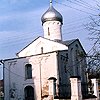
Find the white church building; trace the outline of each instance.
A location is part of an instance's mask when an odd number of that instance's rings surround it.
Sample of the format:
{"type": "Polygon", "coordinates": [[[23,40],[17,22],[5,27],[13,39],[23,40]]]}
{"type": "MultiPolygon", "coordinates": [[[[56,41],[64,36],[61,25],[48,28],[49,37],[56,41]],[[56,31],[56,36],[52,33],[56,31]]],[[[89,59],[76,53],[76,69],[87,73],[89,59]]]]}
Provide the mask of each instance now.
{"type": "Polygon", "coordinates": [[[86,54],[79,40],[77,39],[63,41],[62,38],[62,32],[63,18],[61,14],[52,6],[52,2],[50,2],[50,6],[48,10],[42,15],[41,19],[44,32],[44,36],[42,37],[38,37],[20,51],[17,53],[17,57],[16,58],[6,59],[4,61],[4,100],[53,100],[54,98],[58,100],[68,100],[66,99],[71,100],[71,88],[70,77],[78,77],[78,79],[81,79],[81,85],[82,97],[86,96],[88,91],[87,85],[86,70],[86,60],[85,56],[86,54]]]}

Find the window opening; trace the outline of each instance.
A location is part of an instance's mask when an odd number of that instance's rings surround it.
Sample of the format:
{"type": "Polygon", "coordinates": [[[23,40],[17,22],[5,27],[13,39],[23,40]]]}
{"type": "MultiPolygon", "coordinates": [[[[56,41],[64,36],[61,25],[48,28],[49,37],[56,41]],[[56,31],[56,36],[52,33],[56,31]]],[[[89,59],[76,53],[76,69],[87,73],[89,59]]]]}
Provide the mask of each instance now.
{"type": "Polygon", "coordinates": [[[43,47],[41,47],[41,53],[43,53],[43,47]]]}
{"type": "Polygon", "coordinates": [[[26,64],[25,67],[25,78],[27,79],[31,79],[32,77],[32,65],[30,64],[26,64]]]}
{"type": "Polygon", "coordinates": [[[35,100],[34,97],[34,88],[31,86],[26,86],[24,90],[25,94],[25,100],[35,100]]]}
{"type": "Polygon", "coordinates": [[[50,31],[48,26],[48,34],[50,37],[50,31]]]}

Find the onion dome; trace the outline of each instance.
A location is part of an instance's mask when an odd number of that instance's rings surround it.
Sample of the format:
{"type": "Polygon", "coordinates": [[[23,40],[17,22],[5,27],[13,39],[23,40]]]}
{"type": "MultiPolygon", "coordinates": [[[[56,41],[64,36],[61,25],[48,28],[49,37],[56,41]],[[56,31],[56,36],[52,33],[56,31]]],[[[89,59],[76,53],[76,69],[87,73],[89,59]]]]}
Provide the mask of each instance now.
{"type": "Polygon", "coordinates": [[[62,24],[63,22],[63,18],[61,14],[55,9],[54,8],[51,4],[49,8],[44,14],[43,14],[41,18],[42,24],[47,21],[55,21],[53,20],[60,21],[62,24]]]}

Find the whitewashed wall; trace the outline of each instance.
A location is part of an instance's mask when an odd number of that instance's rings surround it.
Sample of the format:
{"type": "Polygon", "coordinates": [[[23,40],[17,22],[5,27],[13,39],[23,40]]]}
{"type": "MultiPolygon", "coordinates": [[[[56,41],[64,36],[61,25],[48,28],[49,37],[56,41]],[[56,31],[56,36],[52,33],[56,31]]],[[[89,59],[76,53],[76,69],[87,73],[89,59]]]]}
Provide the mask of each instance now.
{"type": "Polygon", "coordinates": [[[57,21],[48,21],[44,23],[43,26],[44,33],[44,37],[48,39],[53,40],[57,39],[58,40],[62,40],[62,33],[61,26],[62,28],[61,22],[57,21]]]}
{"type": "Polygon", "coordinates": [[[32,43],[28,46],[26,46],[28,47],[24,49],[20,52],[18,54],[19,57],[30,56],[30,55],[41,54],[41,47],[43,47],[43,53],[45,53],[59,50],[68,50],[68,47],[67,46],[60,43],[55,42],[41,37],[40,37],[37,39],[32,43]]]}
{"type": "Polygon", "coordinates": [[[5,68],[4,72],[5,76],[4,75],[5,95],[5,100],[11,100],[10,96],[9,95],[9,91],[10,89],[14,89],[15,87],[15,95],[16,93],[15,99],[12,100],[15,100],[19,98],[21,98],[21,100],[25,99],[24,98],[24,88],[29,85],[30,86],[34,87],[35,92],[34,95],[36,100],[41,100],[40,83],[40,67],[41,69],[41,76],[42,84],[41,82],[42,88],[42,95],[44,95],[48,94],[48,79],[49,77],[53,77],[57,78],[57,55],[56,57],[57,53],[55,52],[51,52],[53,53],[38,55],[30,57],[22,58],[5,61],[5,68]],[[25,76],[25,64],[28,64],[26,63],[32,64],[32,79],[27,79],[26,81],[25,76]]]}

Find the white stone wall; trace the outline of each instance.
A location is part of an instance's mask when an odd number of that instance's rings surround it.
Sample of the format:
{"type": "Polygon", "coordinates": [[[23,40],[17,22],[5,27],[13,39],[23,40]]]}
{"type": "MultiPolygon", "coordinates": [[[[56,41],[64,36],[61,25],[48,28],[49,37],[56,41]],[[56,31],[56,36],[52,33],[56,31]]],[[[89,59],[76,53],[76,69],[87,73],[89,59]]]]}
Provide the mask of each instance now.
{"type": "Polygon", "coordinates": [[[44,38],[45,38],[52,40],[56,40],[54,39],[61,40],[62,40],[62,34],[61,30],[62,32],[61,27],[62,27],[61,22],[57,21],[48,21],[43,24],[44,34],[44,38]]]}
{"type": "Polygon", "coordinates": [[[70,78],[71,84],[71,100],[82,100],[82,96],[81,87],[81,83],[80,79],[76,78],[70,78]]]}
{"type": "Polygon", "coordinates": [[[35,56],[23,58],[16,59],[5,61],[5,68],[4,73],[5,71],[4,75],[5,74],[4,78],[5,92],[5,100],[12,100],[9,95],[9,90],[11,89],[15,89],[15,98],[13,100],[19,99],[20,97],[20,100],[23,100],[24,98],[24,88],[29,85],[30,86],[34,87],[35,93],[34,92],[35,100],[41,100],[41,93],[40,89],[42,86],[42,96],[47,95],[48,95],[48,79],[49,77],[53,77],[57,78],[57,61],[56,54],[57,56],[56,52],[54,52],[52,53],[46,54],[35,56]],[[26,63],[32,64],[32,79],[27,79],[26,81],[25,76],[25,64],[28,64],[26,63]],[[40,75],[41,72],[41,77],[40,75]]]}
{"type": "Polygon", "coordinates": [[[51,41],[47,39],[45,39],[41,37],[40,37],[32,43],[26,48],[24,49],[19,53],[18,54],[19,57],[23,57],[32,55],[41,54],[42,53],[41,48],[42,46],[43,50],[43,54],[44,53],[60,50],[68,50],[68,47],[67,46],[60,43],[59,43],[52,41],[51,41]]]}
{"type": "MultiPolygon", "coordinates": [[[[21,100],[25,99],[24,98],[24,88],[29,85],[33,87],[34,87],[35,92],[35,96],[36,100],[41,100],[41,93],[40,89],[42,86],[42,96],[48,95],[48,78],[53,77],[54,77],[58,80],[57,83],[58,85],[60,82],[64,84],[69,83],[68,80],[68,79],[70,76],[71,75],[76,75],[76,66],[72,66],[77,62],[75,62],[76,56],[76,52],[75,54],[76,49],[77,49],[75,45],[78,44],[79,47],[78,50],[83,52],[82,48],[81,47],[78,43],[78,42],[73,43],[69,48],[65,45],[52,41],[46,39],[39,37],[41,38],[39,38],[18,54],[19,58],[15,59],[5,61],[5,74],[4,72],[5,78],[4,76],[5,80],[5,100],[12,100],[10,99],[9,98],[9,90],[13,88],[15,88],[16,96],[15,94],[16,99],[21,98],[21,100]],[[32,64],[32,79],[25,80],[25,65],[29,63],[30,64],[32,64]],[[56,50],[66,50],[63,52],[64,51],[60,51],[59,56],[57,56],[57,51],[56,50]],[[68,53],[68,65],[67,64],[66,57],[66,53],[68,53]],[[43,53],[41,53],[41,47],[43,47],[43,53]],[[63,61],[63,57],[61,60],[61,55],[65,56],[63,61]],[[66,68],[67,72],[65,72],[65,65],[67,65],[66,68]],[[30,57],[25,57],[23,56],[30,56],[30,57]],[[50,51],[51,53],[46,53],[50,51]],[[70,50],[73,48],[73,51],[70,50]],[[51,52],[52,51],[56,51],[56,52],[51,52]],[[31,56],[29,55],[33,55],[35,56],[31,56]],[[20,58],[21,57],[23,57],[25,58],[20,58]],[[59,69],[59,73],[58,71],[59,69]],[[41,76],[40,74],[41,72],[41,76]],[[61,77],[61,81],[60,79],[61,77]],[[67,51],[68,49],[68,52],[67,51]],[[43,54],[44,53],[46,54],[43,54]]],[[[86,72],[82,70],[85,70],[84,62],[82,62],[82,66],[79,66],[80,74],[82,77],[82,82],[86,82],[86,81],[84,74],[86,72]]],[[[69,90],[67,87],[67,91],[69,90]]],[[[15,100],[14,98],[13,100],[15,100]]]]}
{"type": "Polygon", "coordinates": [[[95,100],[100,100],[99,93],[99,91],[98,86],[99,88],[98,83],[98,79],[94,78],[95,79],[91,79],[93,86],[93,91],[94,91],[93,95],[94,95],[98,98],[95,100]]]}

